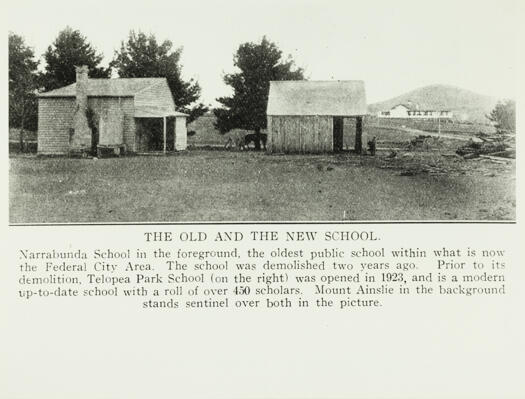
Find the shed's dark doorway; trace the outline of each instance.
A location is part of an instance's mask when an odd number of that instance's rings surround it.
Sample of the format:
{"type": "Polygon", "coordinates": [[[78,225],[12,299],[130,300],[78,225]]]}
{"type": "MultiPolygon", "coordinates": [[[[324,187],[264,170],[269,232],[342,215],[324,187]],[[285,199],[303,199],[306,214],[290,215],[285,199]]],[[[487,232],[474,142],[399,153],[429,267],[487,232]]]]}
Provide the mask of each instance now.
{"type": "Polygon", "coordinates": [[[343,139],[343,117],[334,117],[333,120],[333,151],[335,152],[339,152],[343,151],[343,144],[344,146],[343,139]]]}

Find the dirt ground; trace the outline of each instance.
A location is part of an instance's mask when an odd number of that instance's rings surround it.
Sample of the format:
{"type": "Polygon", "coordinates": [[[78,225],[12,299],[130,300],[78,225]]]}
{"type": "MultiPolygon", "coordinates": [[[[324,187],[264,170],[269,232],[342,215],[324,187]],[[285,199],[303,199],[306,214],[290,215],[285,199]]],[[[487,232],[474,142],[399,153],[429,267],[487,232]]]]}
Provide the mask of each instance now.
{"type": "Polygon", "coordinates": [[[15,223],[101,222],[250,221],[333,221],[356,220],[362,221],[455,220],[515,220],[515,168],[514,159],[502,164],[487,160],[465,160],[451,153],[442,154],[431,151],[388,151],[379,151],[376,156],[359,156],[350,153],[319,155],[268,155],[264,153],[210,150],[193,150],[166,156],[142,156],[102,159],[41,158],[32,156],[10,158],[10,222],[15,223]]]}

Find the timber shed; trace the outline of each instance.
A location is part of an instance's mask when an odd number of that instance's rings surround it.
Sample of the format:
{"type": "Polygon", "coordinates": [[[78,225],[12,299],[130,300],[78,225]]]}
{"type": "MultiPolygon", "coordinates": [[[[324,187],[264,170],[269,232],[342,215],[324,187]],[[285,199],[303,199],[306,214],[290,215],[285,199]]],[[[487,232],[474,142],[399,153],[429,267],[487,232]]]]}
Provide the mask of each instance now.
{"type": "Polygon", "coordinates": [[[74,153],[99,152],[104,149],[108,149],[118,154],[122,152],[142,152],[176,150],[185,150],[187,145],[186,119],[188,115],[176,111],[174,101],[166,79],[160,78],[89,79],[87,66],[76,67],[76,83],[38,95],[38,154],[51,155],[66,155],[74,153]]]}
{"type": "Polygon", "coordinates": [[[363,118],[367,111],[364,81],[271,81],[270,86],[267,110],[267,128],[268,132],[267,145],[267,152],[284,153],[296,152],[305,153],[337,152],[343,150],[344,118],[355,118],[355,151],[361,154],[363,138],[363,118]]]}

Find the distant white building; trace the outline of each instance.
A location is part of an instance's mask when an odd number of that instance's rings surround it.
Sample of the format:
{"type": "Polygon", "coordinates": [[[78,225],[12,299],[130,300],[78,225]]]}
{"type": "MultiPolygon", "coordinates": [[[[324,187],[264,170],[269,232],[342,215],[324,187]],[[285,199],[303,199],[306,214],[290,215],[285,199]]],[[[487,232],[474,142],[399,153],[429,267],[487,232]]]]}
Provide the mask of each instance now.
{"type": "Polygon", "coordinates": [[[428,119],[432,118],[435,119],[439,118],[444,119],[449,119],[453,117],[452,111],[446,110],[427,110],[419,109],[419,105],[415,105],[410,101],[405,104],[399,104],[393,107],[388,111],[382,111],[378,112],[378,117],[385,118],[409,118],[428,119]]]}

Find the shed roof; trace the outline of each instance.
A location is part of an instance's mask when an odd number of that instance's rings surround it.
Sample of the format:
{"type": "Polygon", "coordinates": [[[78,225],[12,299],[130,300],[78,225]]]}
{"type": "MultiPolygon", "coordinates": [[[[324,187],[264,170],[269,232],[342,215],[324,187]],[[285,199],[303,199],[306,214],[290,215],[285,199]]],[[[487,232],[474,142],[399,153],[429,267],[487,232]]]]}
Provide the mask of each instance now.
{"type": "Polygon", "coordinates": [[[317,115],[340,116],[351,116],[366,115],[367,109],[364,82],[359,80],[354,80],[350,81],[271,81],[269,95],[267,110],[267,115],[317,115]]]}

